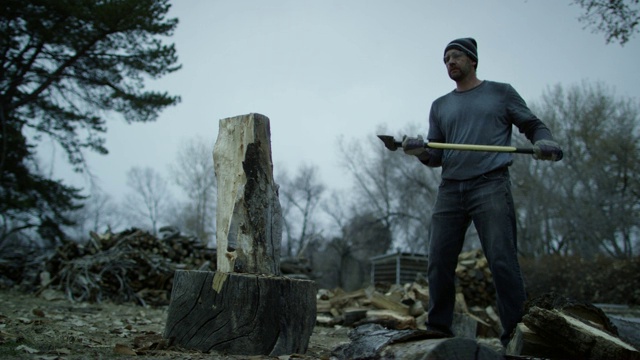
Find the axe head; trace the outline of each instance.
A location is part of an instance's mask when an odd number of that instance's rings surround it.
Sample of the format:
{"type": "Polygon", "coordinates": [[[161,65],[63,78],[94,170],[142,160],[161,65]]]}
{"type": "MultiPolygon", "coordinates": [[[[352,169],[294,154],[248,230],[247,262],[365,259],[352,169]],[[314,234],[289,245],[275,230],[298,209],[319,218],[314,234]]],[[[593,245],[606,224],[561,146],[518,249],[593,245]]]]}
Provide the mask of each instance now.
{"type": "Polygon", "coordinates": [[[377,135],[379,139],[383,142],[386,148],[392,151],[396,151],[397,149],[402,147],[402,143],[395,141],[394,137],[393,136],[385,135],[377,135]]]}

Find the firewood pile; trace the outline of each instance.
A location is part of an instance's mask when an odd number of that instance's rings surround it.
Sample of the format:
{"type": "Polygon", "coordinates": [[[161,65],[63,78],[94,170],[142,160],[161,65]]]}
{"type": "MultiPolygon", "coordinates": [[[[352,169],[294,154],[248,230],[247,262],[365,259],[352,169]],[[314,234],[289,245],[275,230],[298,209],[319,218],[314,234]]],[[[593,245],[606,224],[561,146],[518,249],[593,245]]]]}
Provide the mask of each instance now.
{"type": "Polygon", "coordinates": [[[468,306],[480,306],[485,307],[495,303],[495,290],[493,282],[493,278],[486,258],[481,249],[460,253],[458,260],[458,265],[456,269],[456,275],[458,282],[457,287],[457,291],[462,293],[466,301],[468,306]]]}
{"type": "Polygon", "coordinates": [[[131,301],[144,305],[168,305],[175,269],[192,269],[211,270],[215,269],[215,250],[207,248],[196,238],[182,236],[176,231],[171,231],[162,238],[158,238],[147,232],[135,228],[114,234],[110,232],[103,234],[90,233],[90,239],[85,245],[74,242],[68,242],[57,248],[52,256],[49,256],[40,275],[41,285],[38,293],[47,289],[62,290],[71,300],[97,302],[109,299],[118,303],[131,301]]]}
{"type": "MultiPolygon", "coordinates": [[[[402,285],[392,284],[376,284],[367,288],[350,292],[346,292],[339,288],[334,290],[320,289],[317,296],[318,324],[328,326],[338,325],[354,327],[371,323],[379,324],[387,328],[400,330],[409,329],[423,329],[427,315],[426,311],[429,299],[428,287],[425,278],[419,278],[414,282],[402,285]]],[[[499,318],[495,309],[495,298],[492,278],[486,259],[480,249],[460,254],[456,273],[458,282],[455,311],[462,317],[477,324],[477,335],[484,337],[496,337],[501,333],[499,318]]]]}

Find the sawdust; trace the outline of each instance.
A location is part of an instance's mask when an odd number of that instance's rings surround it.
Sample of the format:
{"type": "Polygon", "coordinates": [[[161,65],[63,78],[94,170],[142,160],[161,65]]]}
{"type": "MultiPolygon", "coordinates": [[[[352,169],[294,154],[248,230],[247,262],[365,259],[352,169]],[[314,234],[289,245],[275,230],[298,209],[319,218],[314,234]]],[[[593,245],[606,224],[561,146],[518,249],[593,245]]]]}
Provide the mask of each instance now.
{"type": "MultiPolygon", "coordinates": [[[[275,359],[267,356],[236,356],[220,354],[205,354],[190,350],[174,348],[162,335],[164,329],[168,307],[144,307],[131,304],[120,305],[108,302],[99,304],[94,304],[83,302],[72,302],[65,299],[62,293],[45,291],[39,297],[10,290],[0,290],[0,359],[40,359],[44,360],[101,358],[174,359],[275,359]]],[[[332,350],[340,344],[348,341],[348,328],[316,326],[312,335],[307,353],[282,356],[278,359],[328,359],[332,350]]]]}

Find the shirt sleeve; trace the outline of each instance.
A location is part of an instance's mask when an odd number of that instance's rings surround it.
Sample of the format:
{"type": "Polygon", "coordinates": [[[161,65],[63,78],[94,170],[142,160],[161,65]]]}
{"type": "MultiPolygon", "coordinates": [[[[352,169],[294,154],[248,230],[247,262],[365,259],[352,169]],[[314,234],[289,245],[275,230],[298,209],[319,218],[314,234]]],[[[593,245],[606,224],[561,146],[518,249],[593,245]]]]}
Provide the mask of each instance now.
{"type": "MultiPolygon", "coordinates": [[[[429,129],[428,133],[427,138],[429,142],[445,142],[445,138],[440,128],[436,115],[437,111],[436,110],[437,106],[435,102],[431,106],[429,117],[429,129]]],[[[429,155],[429,162],[421,162],[424,164],[431,167],[438,167],[442,165],[443,151],[442,149],[437,149],[427,148],[429,155]]]]}
{"type": "Polygon", "coordinates": [[[522,133],[533,143],[539,140],[553,140],[551,132],[547,126],[530,110],[526,103],[513,87],[510,84],[507,93],[507,110],[513,123],[519,130],[522,133]]]}

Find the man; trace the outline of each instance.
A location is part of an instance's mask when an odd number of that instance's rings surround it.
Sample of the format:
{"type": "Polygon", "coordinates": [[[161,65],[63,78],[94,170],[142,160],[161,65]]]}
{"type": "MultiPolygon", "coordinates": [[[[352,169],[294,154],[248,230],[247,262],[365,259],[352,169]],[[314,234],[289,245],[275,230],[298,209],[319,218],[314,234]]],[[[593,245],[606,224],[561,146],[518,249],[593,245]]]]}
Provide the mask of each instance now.
{"type": "MultiPolygon", "coordinates": [[[[512,163],[512,154],[501,152],[485,152],[427,149],[422,137],[411,138],[405,136],[402,143],[405,153],[414,155],[424,164],[431,167],[442,167],[442,179],[433,211],[430,235],[428,275],[430,298],[427,328],[453,336],[451,329],[455,299],[455,270],[467,228],[473,222],[492,273],[496,290],[498,309],[503,330],[500,341],[506,346],[515,327],[522,318],[526,294],[517,256],[516,222],[508,168],[512,163]]],[[[430,110],[428,140],[436,142],[510,146],[513,124],[534,144],[534,159],[559,161],[563,153],[547,126],[530,111],[525,102],[511,85],[479,79],[476,75],[478,60],[477,43],[472,37],[452,40],[445,48],[444,60],[449,76],[456,84],[456,89],[434,101],[430,110]]]]}

